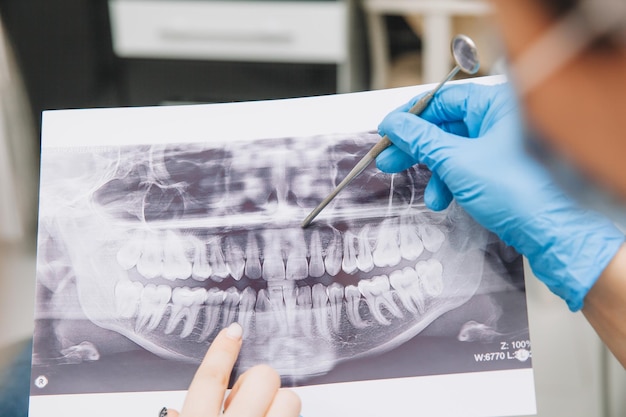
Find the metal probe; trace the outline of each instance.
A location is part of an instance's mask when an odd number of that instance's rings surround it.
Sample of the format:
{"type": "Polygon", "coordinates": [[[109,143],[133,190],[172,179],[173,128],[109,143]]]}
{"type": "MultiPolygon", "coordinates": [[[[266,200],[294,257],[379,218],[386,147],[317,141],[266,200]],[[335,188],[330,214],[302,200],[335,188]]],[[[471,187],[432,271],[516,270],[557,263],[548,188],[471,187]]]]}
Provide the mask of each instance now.
{"type": "MultiPolygon", "coordinates": [[[[421,114],[428,105],[434,96],[441,88],[444,84],[456,76],[460,70],[468,74],[475,74],[479,68],[478,52],[474,43],[468,36],[459,34],[454,37],[451,43],[451,49],[456,65],[445,78],[437,86],[418,101],[408,112],[417,115],[421,114]]],[[[338,193],[360,175],[381,152],[392,144],[391,140],[385,135],[378,143],[371,148],[368,152],[354,167],[348,174],[326,198],[305,218],[301,224],[301,228],[307,228],[322,210],[336,197],[338,193]]]]}

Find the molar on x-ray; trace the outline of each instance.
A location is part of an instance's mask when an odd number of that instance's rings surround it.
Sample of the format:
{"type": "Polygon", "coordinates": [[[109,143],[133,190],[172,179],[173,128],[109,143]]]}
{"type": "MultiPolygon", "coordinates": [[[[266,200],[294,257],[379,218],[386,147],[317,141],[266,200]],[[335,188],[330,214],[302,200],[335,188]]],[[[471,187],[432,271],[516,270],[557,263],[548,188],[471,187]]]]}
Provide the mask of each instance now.
{"type": "MultiPolygon", "coordinates": [[[[373,132],[352,135],[330,135],[302,138],[268,139],[227,144],[177,144],[49,151],[43,154],[38,279],[45,289],[39,291],[38,317],[61,322],[84,316],[106,334],[88,341],[102,352],[120,347],[107,345],[109,330],[163,359],[198,363],[218,331],[236,320],[244,327],[244,341],[237,372],[259,363],[269,363],[286,379],[299,383],[327,373],[341,363],[388,352],[412,339],[437,320],[435,330],[456,336],[463,322],[444,316],[477,295],[488,263],[511,264],[489,249],[498,243],[455,205],[439,214],[425,208],[422,195],[430,173],[420,165],[391,176],[371,168],[340,195],[306,231],[298,223],[339,182],[379,136],[373,132]]],[[[65,349],[79,342],[75,326],[55,326],[56,343],[65,349]]],[[[56,355],[35,339],[35,364],[46,364],[56,355]]]]}

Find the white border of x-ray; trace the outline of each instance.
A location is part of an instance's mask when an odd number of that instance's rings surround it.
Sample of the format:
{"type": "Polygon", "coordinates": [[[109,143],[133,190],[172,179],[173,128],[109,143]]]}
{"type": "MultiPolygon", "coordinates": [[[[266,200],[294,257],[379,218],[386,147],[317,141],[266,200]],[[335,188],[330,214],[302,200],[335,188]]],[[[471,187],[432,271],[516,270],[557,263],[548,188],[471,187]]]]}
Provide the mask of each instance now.
{"type": "MultiPolygon", "coordinates": [[[[357,93],[282,100],[200,105],[47,111],[43,113],[42,148],[60,147],[77,148],[97,146],[116,146],[121,145],[186,143],[247,141],[264,138],[305,137],[321,135],[374,131],[387,113],[403,104],[416,95],[432,88],[433,84],[427,85],[357,93]]],[[[485,84],[496,84],[505,81],[501,76],[474,78],[473,81],[485,84]]]]}
{"type": "MultiPolygon", "coordinates": [[[[301,397],[303,405],[301,416],[306,417],[447,417],[480,416],[499,417],[536,414],[534,385],[532,368],[516,370],[444,375],[318,385],[292,388],[301,397]]],[[[113,414],[136,417],[155,417],[163,406],[181,410],[185,395],[184,391],[170,392],[155,392],[37,396],[30,398],[30,417],[85,417],[109,417],[113,414]]]]}
{"type": "MultiPolygon", "coordinates": [[[[121,145],[243,141],[264,138],[299,137],[373,131],[387,113],[433,85],[426,85],[362,93],[284,100],[206,105],[50,111],[43,114],[42,148],[84,148],[121,145]]],[[[522,369],[356,382],[299,387],[294,389],[303,398],[303,417],[324,417],[437,416],[503,416],[536,414],[533,369],[522,369]]],[[[58,416],[69,417],[98,416],[109,417],[113,409],[124,415],[153,417],[162,406],[180,407],[184,398],[184,391],[36,396],[30,398],[30,417],[58,416]]],[[[504,82],[503,76],[477,78],[472,81],[487,84],[504,82]]]]}

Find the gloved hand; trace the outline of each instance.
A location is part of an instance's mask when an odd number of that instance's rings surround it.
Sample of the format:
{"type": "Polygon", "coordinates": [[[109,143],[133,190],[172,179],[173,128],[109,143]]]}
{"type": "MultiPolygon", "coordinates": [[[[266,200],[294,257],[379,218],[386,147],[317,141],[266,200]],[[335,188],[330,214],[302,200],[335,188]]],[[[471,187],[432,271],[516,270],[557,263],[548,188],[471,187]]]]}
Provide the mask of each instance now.
{"type": "Polygon", "coordinates": [[[585,296],[624,241],[624,236],[606,217],[584,209],[566,195],[553,183],[547,170],[525,152],[523,141],[524,133],[515,96],[508,84],[489,86],[468,83],[448,86],[440,91],[419,118],[407,112],[420,96],[388,115],[379,126],[380,135],[386,134],[394,144],[378,156],[377,165],[383,172],[399,172],[416,163],[425,164],[433,173],[424,195],[425,205],[434,210],[441,210],[447,207],[453,198],[477,221],[528,258],[534,273],[556,294],[564,299],[573,312],[582,308],[585,296]]]}

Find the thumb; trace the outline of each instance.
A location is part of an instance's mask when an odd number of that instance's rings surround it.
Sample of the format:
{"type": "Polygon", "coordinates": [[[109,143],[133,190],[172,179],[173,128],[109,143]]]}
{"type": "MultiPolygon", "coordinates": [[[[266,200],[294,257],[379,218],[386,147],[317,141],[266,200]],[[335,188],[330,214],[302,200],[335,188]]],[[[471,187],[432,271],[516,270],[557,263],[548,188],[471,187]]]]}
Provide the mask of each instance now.
{"type": "Polygon", "coordinates": [[[405,170],[416,164],[416,162],[412,157],[395,146],[392,145],[381,152],[376,158],[376,164],[377,168],[386,173],[397,173],[405,170]]]}
{"type": "Polygon", "coordinates": [[[437,164],[447,159],[448,153],[462,143],[459,136],[446,132],[437,126],[415,115],[409,113],[395,112],[386,116],[379,126],[379,132],[383,135],[387,135],[394,145],[402,151],[408,154],[417,162],[425,164],[434,172],[437,164]]]}

